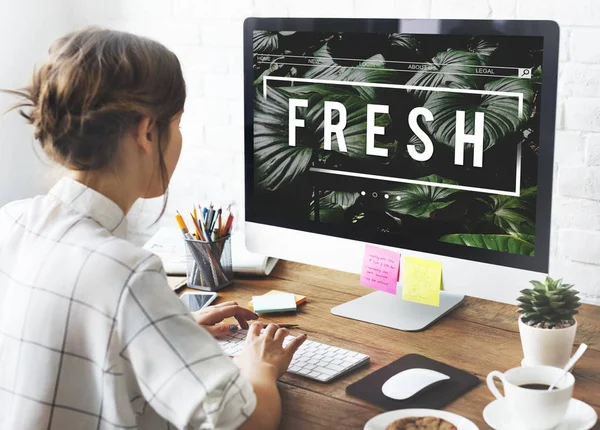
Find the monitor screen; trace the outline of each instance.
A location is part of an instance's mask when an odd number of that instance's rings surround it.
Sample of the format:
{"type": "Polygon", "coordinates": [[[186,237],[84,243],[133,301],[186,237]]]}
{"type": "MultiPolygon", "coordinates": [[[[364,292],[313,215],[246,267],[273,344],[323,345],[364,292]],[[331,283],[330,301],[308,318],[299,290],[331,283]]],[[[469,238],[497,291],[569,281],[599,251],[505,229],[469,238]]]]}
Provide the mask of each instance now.
{"type": "Polygon", "coordinates": [[[540,120],[542,108],[544,38],[540,36],[468,34],[419,34],[384,32],[295,31],[292,27],[288,31],[252,30],[252,151],[247,220],[287,228],[394,246],[463,257],[515,254],[525,259],[536,256],[538,180],[540,149],[540,120]]]}

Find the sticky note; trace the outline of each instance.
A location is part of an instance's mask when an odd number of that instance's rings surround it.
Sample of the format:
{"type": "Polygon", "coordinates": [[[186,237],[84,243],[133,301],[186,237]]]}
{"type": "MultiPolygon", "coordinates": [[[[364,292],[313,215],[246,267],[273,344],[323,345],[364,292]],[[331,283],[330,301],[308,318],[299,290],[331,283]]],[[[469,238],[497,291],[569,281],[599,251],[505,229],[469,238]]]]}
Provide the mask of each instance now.
{"type": "Polygon", "coordinates": [[[271,313],[280,312],[297,311],[296,303],[294,295],[290,293],[278,294],[271,295],[253,296],[252,300],[255,313],[259,314],[264,313],[271,313]]]}
{"type": "MultiPolygon", "coordinates": [[[[302,295],[294,294],[296,305],[297,306],[301,305],[307,301],[307,297],[302,295]]],[[[272,290],[265,294],[265,295],[286,294],[290,294],[283,291],[277,290],[272,290]]],[[[250,300],[248,303],[248,307],[250,310],[254,310],[252,301],[250,300]]]]}
{"type": "Polygon", "coordinates": [[[402,299],[405,300],[439,307],[441,284],[442,266],[441,262],[412,257],[405,257],[402,269],[403,273],[402,299]]]}
{"type": "Polygon", "coordinates": [[[399,277],[400,254],[386,249],[367,244],[365,247],[365,251],[363,259],[363,264],[360,281],[361,285],[393,294],[395,294],[399,277]]]}

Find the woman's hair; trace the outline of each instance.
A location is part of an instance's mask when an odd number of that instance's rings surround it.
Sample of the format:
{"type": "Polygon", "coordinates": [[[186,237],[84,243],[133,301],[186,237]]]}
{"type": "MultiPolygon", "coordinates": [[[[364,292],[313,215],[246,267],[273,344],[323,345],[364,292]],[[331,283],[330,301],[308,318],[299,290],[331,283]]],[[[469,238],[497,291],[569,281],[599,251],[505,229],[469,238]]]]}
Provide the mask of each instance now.
{"type": "Polygon", "coordinates": [[[178,58],[163,45],[150,39],[123,32],[94,28],[90,28],[71,33],[53,43],[49,51],[49,57],[34,74],[30,85],[19,91],[9,91],[23,98],[13,109],[19,109],[21,114],[35,129],[35,136],[44,151],[52,158],[69,169],[84,171],[101,169],[109,165],[115,156],[122,136],[136,126],[143,117],[149,117],[157,126],[159,142],[158,147],[161,178],[166,189],[168,179],[163,153],[164,148],[169,138],[169,123],[183,108],[186,96],[185,83],[178,58]]]}

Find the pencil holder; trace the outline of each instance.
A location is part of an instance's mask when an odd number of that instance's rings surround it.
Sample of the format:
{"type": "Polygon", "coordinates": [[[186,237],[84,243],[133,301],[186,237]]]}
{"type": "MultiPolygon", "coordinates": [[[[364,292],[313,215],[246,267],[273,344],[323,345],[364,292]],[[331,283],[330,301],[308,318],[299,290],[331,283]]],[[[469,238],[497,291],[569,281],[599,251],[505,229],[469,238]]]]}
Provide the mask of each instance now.
{"type": "Polygon", "coordinates": [[[212,242],[188,239],[185,239],[186,245],[186,266],[188,287],[206,291],[216,291],[233,283],[233,273],[231,249],[231,236],[229,235],[212,242]]]}

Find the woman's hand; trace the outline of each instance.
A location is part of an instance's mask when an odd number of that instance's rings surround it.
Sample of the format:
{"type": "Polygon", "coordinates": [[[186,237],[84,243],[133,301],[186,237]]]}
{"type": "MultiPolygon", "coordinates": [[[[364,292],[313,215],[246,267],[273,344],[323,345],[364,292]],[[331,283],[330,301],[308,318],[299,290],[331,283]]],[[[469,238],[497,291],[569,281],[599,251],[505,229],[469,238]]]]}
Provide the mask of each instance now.
{"type": "Polygon", "coordinates": [[[296,337],[285,347],[283,347],[283,342],[285,338],[289,333],[288,329],[280,328],[275,324],[269,324],[261,335],[262,324],[257,322],[252,324],[248,333],[244,347],[240,354],[233,360],[240,369],[242,374],[250,380],[264,378],[275,380],[279,379],[287,370],[294,354],[300,346],[307,338],[305,334],[296,337]]]}
{"type": "Polygon", "coordinates": [[[229,301],[197,311],[193,313],[194,319],[215,337],[226,335],[236,331],[238,327],[235,325],[223,324],[221,323],[225,318],[235,317],[239,324],[244,329],[248,329],[248,320],[254,320],[258,318],[256,314],[249,310],[239,306],[237,302],[229,301]]]}

